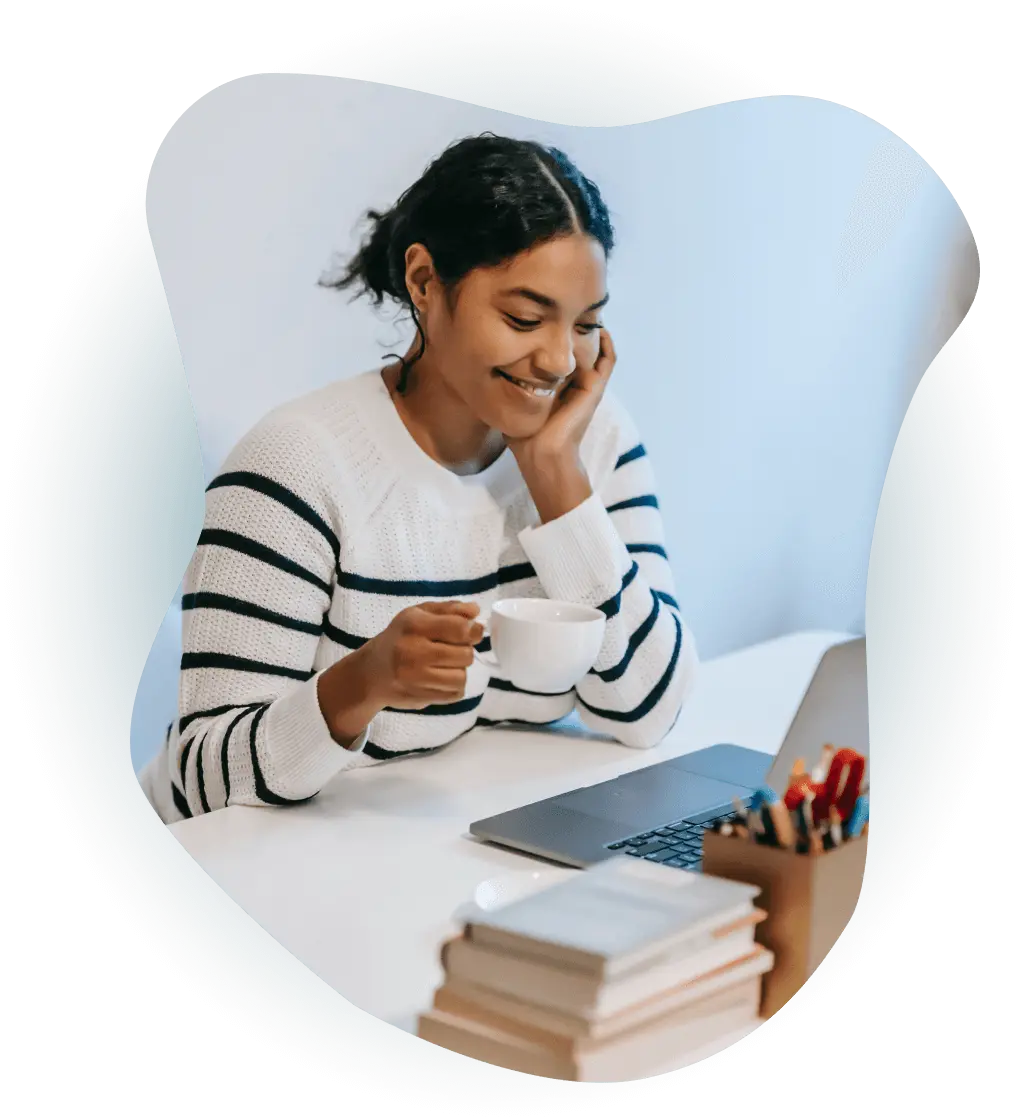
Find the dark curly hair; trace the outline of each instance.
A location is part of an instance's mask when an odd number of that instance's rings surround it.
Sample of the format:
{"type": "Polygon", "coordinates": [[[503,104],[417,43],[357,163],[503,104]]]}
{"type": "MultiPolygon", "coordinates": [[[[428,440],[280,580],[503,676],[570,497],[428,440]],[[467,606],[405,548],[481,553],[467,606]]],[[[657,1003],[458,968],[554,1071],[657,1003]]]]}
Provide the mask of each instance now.
{"type": "Polygon", "coordinates": [[[579,230],[597,239],[608,257],[615,241],[610,217],[597,186],[584,176],[563,151],[534,142],[485,133],[455,142],[436,158],[387,212],[369,210],[370,232],[338,278],[319,280],[320,285],[341,290],[357,287],[356,296],[367,294],[378,307],[387,296],[409,310],[420,340],[417,350],[408,360],[398,355],[402,366],[396,390],[405,392],[410,368],[423,356],[427,343],[405,283],[405,252],[411,244],[420,243],[430,251],[438,277],[449,292],[474,268],[498,266],[516,255],[539,244],[579,230]]]}

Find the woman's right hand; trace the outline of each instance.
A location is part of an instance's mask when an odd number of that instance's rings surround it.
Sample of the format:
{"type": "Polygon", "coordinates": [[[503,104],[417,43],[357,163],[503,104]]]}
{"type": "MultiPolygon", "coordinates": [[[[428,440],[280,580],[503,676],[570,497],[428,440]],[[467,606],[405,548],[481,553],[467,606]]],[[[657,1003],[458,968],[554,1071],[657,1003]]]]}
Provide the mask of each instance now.
{"type": "Polygon", "coordinates": [[[418,711],[432,704],[451,703],[463,697],[466,685],[467,670],[474,658],[474,646],[484,635],[484,627],[475,620],[480,608],[472,602],[428,602],[405,609],[378,635],[327,669],[318,680],[319,705],[335,742],[349,748],[376,715],[386,707],[418,711]]]}
{"type": "Polygon", "coordinates": [[[435,704],[449,703],[464,698],[467,670],[474,658],[474,647],[484,635],[484,627],[475,620],[480,610],[476,603],[449,601],[424,603],[402,610],[380,634],[366,643],[359,651],[373,705],[416,710],[435,704]]]}

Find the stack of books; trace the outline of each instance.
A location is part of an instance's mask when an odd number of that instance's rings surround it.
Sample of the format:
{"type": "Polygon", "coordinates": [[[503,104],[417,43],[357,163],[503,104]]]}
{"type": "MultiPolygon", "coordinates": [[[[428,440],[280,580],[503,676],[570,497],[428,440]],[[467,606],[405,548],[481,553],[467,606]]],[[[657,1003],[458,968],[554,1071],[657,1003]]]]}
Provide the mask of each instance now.
{"type": "Polygon", "coordinates": [[[614,1081],[639,1078],[677,1068],[712,1043],[752,1028],[758,1021],[762,976],[773,966],[772,952],[755,943],[755,926],[767,915],[753,905],[758,887],[618,856],[572,878],[472,920],[441,948],[444,982],[435,993],[432,1008],[419,1017],[418,1036],[458,1053],[517,1071],[565,1080],[614,1081]]]}

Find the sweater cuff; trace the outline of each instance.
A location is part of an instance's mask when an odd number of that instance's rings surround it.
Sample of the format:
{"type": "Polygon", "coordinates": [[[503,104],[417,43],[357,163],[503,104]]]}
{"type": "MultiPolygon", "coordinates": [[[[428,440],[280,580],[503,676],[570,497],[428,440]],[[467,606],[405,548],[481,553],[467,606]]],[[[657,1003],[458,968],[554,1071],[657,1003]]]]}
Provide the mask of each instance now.
{"type": "Polygon", "coordinates": [[[272,760],[274,769],[284,780],[292,793],[302,795],[317,791],[338,772],[354,762],[367,743],[371,726],[367,727],[349,748],[344,748],[333,739],[319,705],[317,688],[320,672],[271,704],[265,718],[267,754],[272,760]]]}
{"type": "Polygon", "coordinates": [[[591,606],[599,606],[619,593],[621,582],[631,565],[630,555],[600,497],[594,494],[565,514],[549,522],[521,530],[518,539],[549,598],[591,606]]]}

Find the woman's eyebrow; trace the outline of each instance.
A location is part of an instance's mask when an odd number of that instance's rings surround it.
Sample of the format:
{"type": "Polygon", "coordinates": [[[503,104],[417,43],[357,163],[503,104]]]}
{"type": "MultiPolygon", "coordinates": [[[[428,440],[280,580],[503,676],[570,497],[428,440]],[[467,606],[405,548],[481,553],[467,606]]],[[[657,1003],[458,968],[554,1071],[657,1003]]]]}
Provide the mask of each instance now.
{"type": "MultiPolygon", "coordinates": [[[[558,309],[558,303],[550,297],[526,287],[516,287],[501,294],[508,295],[517,295],[550,309],[558,309]]],[[[608,292],[602,299],[591,305],[585,311],[592,312],[600,309],[608,303],[610,297],[608,292]]]]}

